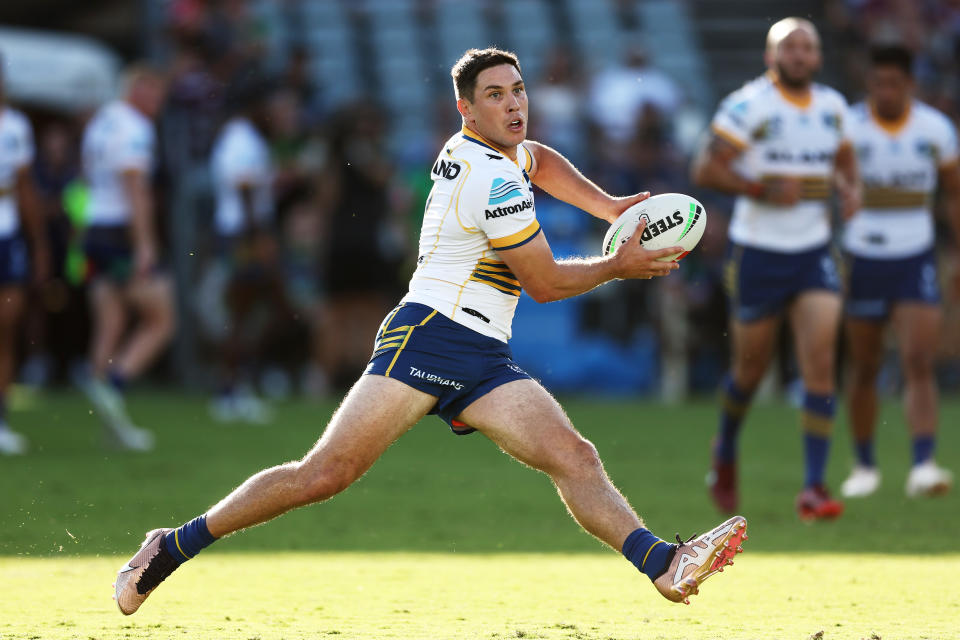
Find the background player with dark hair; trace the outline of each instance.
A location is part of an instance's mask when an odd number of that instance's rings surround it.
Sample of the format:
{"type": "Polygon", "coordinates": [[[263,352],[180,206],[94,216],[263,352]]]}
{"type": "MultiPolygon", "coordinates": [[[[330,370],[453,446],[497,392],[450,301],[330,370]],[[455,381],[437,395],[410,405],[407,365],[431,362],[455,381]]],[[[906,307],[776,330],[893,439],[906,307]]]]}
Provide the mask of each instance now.
{"type": "Polygon", "coordinates": [[[846,326],[851,359],[849,386],[849,410],[857,463],[842,487],[843,494],[852,497],[870,495],[880,486],[880,475],[873,452],[877,412],[877,380],[884,356],[884,331],[889,324],[896,334],[904,379],[904,408],[912,440],[913,464],[905,486],[909,496],[932,495],[949,490],[953,474],[937,465],[933,458],[938,420],[938,395],[934,366],[943,319],[934,250],[935,231],[933,204],[938,185],[942,189],[943,203],[954,237],[955,246],[960,246],[960,172],[956,130],[948,117],[913,97],[912,56],[904,47],[892,46],[873,49],[867,82],[868,98],[850,109],[849,132],[857,153],[865,185],[863,207],[847,222],[843,244],[848,255],[849,275],[846,326]]]}

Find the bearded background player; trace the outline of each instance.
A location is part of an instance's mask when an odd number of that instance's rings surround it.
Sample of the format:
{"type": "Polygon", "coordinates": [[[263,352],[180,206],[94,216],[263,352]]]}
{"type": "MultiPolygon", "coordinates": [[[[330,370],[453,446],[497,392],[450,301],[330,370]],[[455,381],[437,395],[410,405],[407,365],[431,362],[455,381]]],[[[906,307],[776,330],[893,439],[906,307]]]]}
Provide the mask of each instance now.
{"type": "Polygon", "coordinates": [[[726,285],[731,308],[732,366],[723,384],[720,423],[713,449],[713,468],[708,479],[710,494],[720,511],[731,512],[738,508],[737,447],[739,433],[753,394],[768,368],[781,324],[787,319],[793,331],[794,348],[804,386],[801,417],[805,464],[804,485],[794,504],[801,519],[829,519],[841,515],[844,505],[831,497],[824,479],[835,410],[835,354],[841,311],[838,275],[830,247],[830,195],[835,190],[845,217],[858,208],[860,190],[856,159],[845,129],[846,102],[838,92],[812,81],[821,64],[820,37],[811,22],[798,18],[787,18],[774,24],[768,32],[765,55],[768,72],[724,99],[712,121],[712,139],[693,161],[692,176],[696,184],[738,195],[730,225],[726,285]]]}
{"type": "Polygon", "coordinates": [[[180,565],[220,537],[269,520],[294,508],[329,499],[361,476],[391,444],[428,413],[439,414],[457,433],[481,432],[516,459],[549,475],[571,515],[590,533],[621,552],[671,601],[686,601],[705,579],[731,562],[746,534],[746,520],[738,515],[695,539],[671,545],[651,534],[607,476],[594,446],[577,432],[554,398],[513,361],[507,342],[513,313],[522,288],[540,303],[577,295],[615,278],[650,278],[667,274],[678,266],[655,259],[683,251],[679,246],[648,252],[635,240],[606,258],[555,260],[536,219],[531,183],[609,223],[649,193],[620,198],[609,196],[582,175],[558,153],[526,138],[528,104],[519,64],[513,54],[493,49],[467,51],[451,70],[464,129],[447,140],[432,170],[434,185],[427,202],[420,242],[420,257],[407,294],[381,325],[368,368],[348,393],[315,446],[303,458],[256,473],[206,513],[178,528],[150,530],[139,552],[119,571],[114,593],[122,613],[133,614],[155,587],[180,565]]]}

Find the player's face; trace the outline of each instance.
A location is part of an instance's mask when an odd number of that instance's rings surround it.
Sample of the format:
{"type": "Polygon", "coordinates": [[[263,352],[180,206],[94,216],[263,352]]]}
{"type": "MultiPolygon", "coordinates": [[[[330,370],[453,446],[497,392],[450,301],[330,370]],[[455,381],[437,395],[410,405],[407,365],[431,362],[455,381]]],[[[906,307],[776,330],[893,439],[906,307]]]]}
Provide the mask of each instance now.
{"type": "Polygon", "coordinates": [[[458,104],[466,122],[482,136],[503,148],[511,148],[521,143],[526,137],[528,117],[528,104],[523,80],[516,68],[508,63],[483,70],[478,76],[472,101],[461,99],[458,104]]]}
{"type": "Polygon", "coordinates": [[[814,74],[819,70],[821,62],[821,55],[819,41],[815,34],[806,29],[798,28],[782,39],[778,44],[773,54],[773,62],[781,82],[789,87],[799,89],[806,88],[812,81],[814,74]]]}
{"type": "Polygon", "coordinates": [[[880,65],[872,68],[868,76],[867,87],[870,100],[876,108],[878,114],[884,119],[895,120],[901,116],[911,96],[913,85],[911,77],[900,68],[892,65],[880,65]]]}

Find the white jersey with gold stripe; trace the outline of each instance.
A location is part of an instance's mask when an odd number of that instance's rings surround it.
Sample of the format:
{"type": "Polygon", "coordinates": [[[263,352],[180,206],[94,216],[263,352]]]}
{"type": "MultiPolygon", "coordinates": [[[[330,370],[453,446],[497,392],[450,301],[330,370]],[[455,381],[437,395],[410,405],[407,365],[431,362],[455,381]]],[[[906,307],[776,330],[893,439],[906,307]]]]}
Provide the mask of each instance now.
{"type": "Polygon", "coordinates": [[[409,291],[402,301],[421,303],[432,307],[452,320],[483,334],[506,342],[510,338],[512,321],[521,290],[520,282],[498,256],[497,250],[516,248],[533,239],[541,231],[536,216],[530,180],[527,174],[533,162],[530,152],[521,144],[517,149],[517,163],[511,160],[491,143],[465,127],[446,142],[432,169],[431,177],[434,183],[427,202],[420,236],[418,264],[410,282],[409,291]]]}
{"type": "Polygon", "coordinates": [[[792,206],[778,206],[745,196],[737,197],[729,231],[730,238],[736,243],[768,250],[790,253],[799,252],[825,244],[830,238],[829,207],[830,187],[836,152],[846,137],[845,128],[846,102],[840,94],[831,88],[817,84],[812,85],[808,101],[800,102],[784,92],[768,73],[752,81],[730,95],[721,104],[710,126],[714,134],[736,146],[742,152],[735,162],[734,169],[749,180],[758,181],[779,177],[799,177],[803,188],[800,202],[792,206]]]}
{"type": "Polygon", "coordinates": [[[907,257],[926,251],[933,246],[935,229],[932,210],[939,169],[958,162],[957,134],[951,121],[937,110],[915,99],[898,122],[887,122],[879,119],[868,103],[860,103],[851,108],[848,118],[850,136],[856,150],[864,187],[863,206],[846,225],[843,245],[849,252],[866,258],[893,259],[907,257]]]}
{"type": "Polygon", "coordinates": [[[29,121],[20,111],[0,105],[0,239],[12,236],[20,229],[20,223],[15,191],[18,172],[32,163],[34,152],[32,129],[29,121]]]}

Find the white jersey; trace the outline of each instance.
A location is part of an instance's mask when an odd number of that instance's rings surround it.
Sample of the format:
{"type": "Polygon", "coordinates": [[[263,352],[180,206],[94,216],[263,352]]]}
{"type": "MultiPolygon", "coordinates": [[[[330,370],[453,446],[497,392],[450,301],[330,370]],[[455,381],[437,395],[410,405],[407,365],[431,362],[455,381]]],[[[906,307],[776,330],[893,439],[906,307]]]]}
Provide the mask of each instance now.
{"type": "Polygon", "coordinates": [[[120,226],[128,224],[131,214],[130,203],[122,182],[122,174],[131,170],[148,174],[153,170],[155,135],[151,121],[144,115],[127,102],[118,100],[106,104],[95,113],[85,129],[82,144],[82,159],[84,175],[89,185],[88,224],[102,226],[120,226]]]}
{"type": "Polygon", "coordinates": [[[864,189],[863,206],[846,225],[844,236],[844,248],[853,254],[868,258],[891,259],[907,257],[924,252],[933,246],[935,227],[931,211],[940,168],[958,162],[957,134],[953,125],[946,116],[922,102],[912,101],[902,119],[895,123],[887,123],[878,119],[868,104],[860,103],[853,107],[848,118],[850,136],[857,153],[864,189]]]}
{"type": "Polygon", "coordinates": [[[838,92],[818,84],[812,85],[809,100],[802,104],[783,92],[769,74],[752,81],[726,98],[721,104],[712,122],[713,133],[733,144],[742,152],[733,168],[746,178],[755,181],[778,177],[795,177],[801,180],[803,188],[800,202],[790,207],[775,205],[745,196],[737,197],[729,230],[730,239],[739,244],[786,253],[801,252],[827,243],[830,236],[829,206],[830,186],[836,152],[846,138],[845,126],[846,102],[838,92]]]}
{"type": "Polygon", "coordinates": [[[263,137],[249,120],[237,117],[225,123],[214,144],[211,155],[211,173],[216,193],[216,205],[214,223],[217,233],[223,236],[233,236],[243,232],[247,223],[240,187],[248,184],[252,189],[252,214],[258,223],[269,221],[273,213],[272,190],[272,173],[269,147],[263,137]]]}
{"type": "Polygon", "coordinates": [[[16,234],[20,228],[19,211],[17,206],[15,190],[18,171],[30,165],[34,156],[34,148],[32,130],[29,120],[19,111],[0,105],[0,239],[10,237],[16,234]]]}
{"type": "Polygon", "coordinates": [[[517,148],[518,163],[514,162],[477,134],[465,128],[446,142],[432,170],[433,187],[427,202],[420,236],[418,266],[412,277],[404,302],[416,302],[432,307],[452,320],[480,333],[506,342],[510,337],[513,316],[522,288],[515,276],[498,256],[497,250],[516,248],[533,239],[541,230],[536,217],[532,190],[527,172],[533,164],[532,154],[521,144],[517,148]]]}

